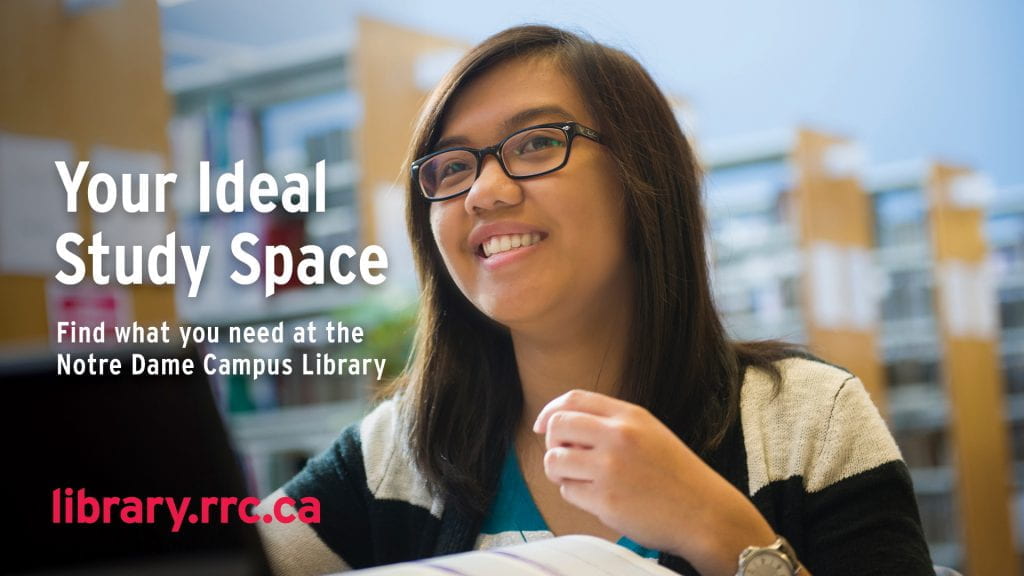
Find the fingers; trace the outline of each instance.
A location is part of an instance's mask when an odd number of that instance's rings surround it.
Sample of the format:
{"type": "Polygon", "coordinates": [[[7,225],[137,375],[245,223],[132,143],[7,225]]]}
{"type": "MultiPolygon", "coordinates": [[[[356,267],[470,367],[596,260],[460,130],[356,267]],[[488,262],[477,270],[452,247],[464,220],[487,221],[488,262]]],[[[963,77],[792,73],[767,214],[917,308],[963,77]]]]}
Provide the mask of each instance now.
{"type": "Polygon", "coordinates": [[[555,447],[566,446],[585,448],[592,448],[596,440],[601,437],[608,425],[605,418],[582,412],[564,410],[553,413],[548,419],[545,436],[546,448],[550,449],[555,447]]]}
{"type": "Polygon", "coordinates": [[[566,480],[560,484],[560,494],[564,500],[577,507],[588,511],[591,507],[591,501],[594,499],[595,487],[593,482],[574,480],[566,480]]]}
{"type": "Polygon", "coordinates": [[[592,482],[596,476],[593,454],[589,451],[573,448],[560,447],[549,449],[544,455],[544,470],[546,475],[552,482],[560,484],[567,482],[592,482]]]}
{"type": "Polygon", "coordinates": [[[588,413],[595,416],[612,416],[636,408],[632,404],[598,393],[581,390],[571,390],[548,403],[541,411],[536,420],[533,429],[537,433],[546,433],[549,420],[553,414],[564,410],[588,413]]]}

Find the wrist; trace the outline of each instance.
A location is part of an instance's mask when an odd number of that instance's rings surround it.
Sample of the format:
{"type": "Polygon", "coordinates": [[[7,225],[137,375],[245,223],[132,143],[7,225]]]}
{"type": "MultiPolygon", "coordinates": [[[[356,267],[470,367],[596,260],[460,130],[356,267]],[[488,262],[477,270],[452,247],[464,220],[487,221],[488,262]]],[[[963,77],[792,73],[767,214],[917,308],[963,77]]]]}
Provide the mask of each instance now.
{"type": "Polygon", "coordinates": [[[741,522],[709,523],[696,534],[683,535],[673,553],[687,559],[701,574],[721,576],[736,576],[738,567],[738,559],[743,552],[750,547],[768,547],[775,543],[777,535],[768,523],[758,514],[756,520],[748,518],[741,522]]]}
{"type": "Polygon", "coordinates": [[[676,530],[673,554],[686,558],[701,574],[708,576],[736,576],[739,555],[749,546],[770,546],[776,539],[775,531],[749,498],[722,478],[717,476],[717,481],[708,482],[699,506],[691,507],[688,517],[689,530],[676,530]]]}

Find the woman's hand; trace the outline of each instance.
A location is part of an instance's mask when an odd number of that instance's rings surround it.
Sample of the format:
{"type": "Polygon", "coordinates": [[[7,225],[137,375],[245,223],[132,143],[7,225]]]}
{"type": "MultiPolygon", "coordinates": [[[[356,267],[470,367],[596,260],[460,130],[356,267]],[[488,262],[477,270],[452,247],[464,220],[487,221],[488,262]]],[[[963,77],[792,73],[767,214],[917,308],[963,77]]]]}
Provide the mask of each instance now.
{"type": "Polygon", "coordinates": [[[547,478],[560,485],[561,496],[570,503],[596,516],[606,525],[644,546],[684,557],[703,574],[735,575],[739,553],[749,545],[769,545],[776,539],[773,530],[749,500],[705,463],[668,428],[643,408],[605,395],[575,389],[549,402],[541,411],[534,425],[533,431],[546,437],[544,467],[547,478]]]}

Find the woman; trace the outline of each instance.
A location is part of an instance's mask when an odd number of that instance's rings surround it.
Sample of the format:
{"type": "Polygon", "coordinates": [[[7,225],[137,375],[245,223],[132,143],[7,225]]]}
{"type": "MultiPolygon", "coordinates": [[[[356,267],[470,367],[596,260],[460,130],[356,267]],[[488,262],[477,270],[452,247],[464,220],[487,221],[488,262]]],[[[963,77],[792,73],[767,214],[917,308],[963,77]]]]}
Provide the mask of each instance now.
{"type": "Polygon", "coordinates": [[[440,84],[425,107],[412,143],[408,223],[423,291],[417,337],[410,365],[387,399],[282,489],[291,497],[314,496],[322,503],[321,525],[263,525],[268,550],[280,572],[313,573],[399,561],[570,533],[590,534],[618,542],[688,575],[755,575],[772,563],[777,574],[931,574],[908,473],[882,420],[854,375],[816,360],[799,357],[781,344],[729,342],[715,309],[707,271],[699,169],[663,95],[638,63],[620,51],[547,27],[518,27],[495,35],[468,53],[440,84]]]}

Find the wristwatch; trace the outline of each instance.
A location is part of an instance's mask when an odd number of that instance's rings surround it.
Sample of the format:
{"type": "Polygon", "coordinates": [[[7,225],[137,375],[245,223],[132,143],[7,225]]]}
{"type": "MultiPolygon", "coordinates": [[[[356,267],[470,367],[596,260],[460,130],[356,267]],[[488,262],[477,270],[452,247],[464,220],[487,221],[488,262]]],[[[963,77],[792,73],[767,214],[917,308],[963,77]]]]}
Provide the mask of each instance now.
{"type": "Polygon", "coordinates": [[[800,566],[793,548],[783,537],[779,536],[774,543],[766,547],[748,547],[739,555],[739,566],[736,576],[795,576],[800,570],[800,566]]]}

